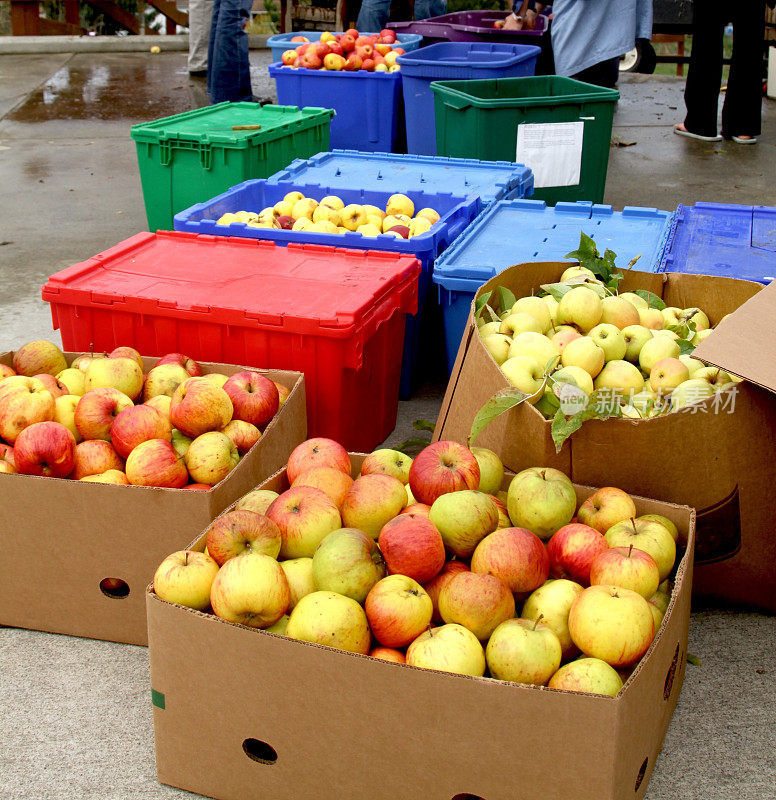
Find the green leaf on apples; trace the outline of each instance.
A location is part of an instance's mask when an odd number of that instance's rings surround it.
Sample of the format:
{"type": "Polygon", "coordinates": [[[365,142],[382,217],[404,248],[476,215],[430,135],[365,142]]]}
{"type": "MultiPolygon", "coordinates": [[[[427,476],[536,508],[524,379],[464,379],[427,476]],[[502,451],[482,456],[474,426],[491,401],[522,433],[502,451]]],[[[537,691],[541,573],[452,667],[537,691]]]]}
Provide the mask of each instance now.
{"type": "Polygon", "coordinates": [[[690,355],[695,351],[695,346],[692,342],[685,339],[679,339],[675,341],[680,346],[680,355],[690,355]]]}
{"type": "Polygon", "coordinates": [[[560,408],[556,414],[551,425],[551,434],[556,447],[556,453],[560,452],[563,445],[570,436],[581,428],[586,421],[593,419],[603,420],[615,417],[622,417],[622,411],[619,403],[613,403],[611,393],[599,389],[591,394],[586,408],[567,418],[560,408]]]}
{"type": "Polygon", "coordinates": [[[517,301],[514,294],[510,290],[502,286],[497,287],[498,305],[501,312],[509,310],[514,306],[517,301]]]}
{"type": "Polygon", "coordinates": [[[469,444],[471,445],[484,428],[500,415],[521,404],[527,399],[528,395],[513,387],[500,391],[490,398],[477,413],[472,423],[469,436],[469,444]]]}
{"type": "Polygon", "coordinates": [[[419,452],[430,444],[430,438],[410,438],[392,448],[392,449],[410,456],[417,455],[419,452]]]}
{"type": "Polygon", "coordinates": [[[653,293],[643,289],[638,289],[633,292],[635,294],[643,299],[648,303],[648,307],[662,311],[667,307],[660,297],[653,293]]]}
{"type": "Polygon", "coordinates": [[[413,422],[413,429],[421,431],[428,431],[433,433],[435,429],[435,424],[433,421],[424,419],[418,419],[413,422]]]}
{"type": "Polygon", "coordinates": [[[483,311],[487,305],[493,292],[486,292],[476,298],[475,303],[475,320],[481,317],[483,311]]]}
{"type": "Polygon", "coordinates": [[[575,286],[570,282],[566,283],[558,283],[541,285],[540,288],[553,297],[556,301],[560,301],[565,294],[570,291],[575,286]]]}

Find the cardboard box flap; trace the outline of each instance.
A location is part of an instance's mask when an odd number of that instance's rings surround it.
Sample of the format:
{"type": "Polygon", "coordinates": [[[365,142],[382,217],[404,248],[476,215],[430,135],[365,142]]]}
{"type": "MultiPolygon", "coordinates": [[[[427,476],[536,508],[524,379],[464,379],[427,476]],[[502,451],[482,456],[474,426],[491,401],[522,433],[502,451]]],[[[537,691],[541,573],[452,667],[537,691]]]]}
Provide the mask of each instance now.
{"type": "Polygon", "coordinates": [[[720,324],[713,335],[704,340],[694,351],[693,356],[744,378],[776,394],[776,360],[773,353],[776,312],[776,282],[773,282],[753,296],[720,324]]]}

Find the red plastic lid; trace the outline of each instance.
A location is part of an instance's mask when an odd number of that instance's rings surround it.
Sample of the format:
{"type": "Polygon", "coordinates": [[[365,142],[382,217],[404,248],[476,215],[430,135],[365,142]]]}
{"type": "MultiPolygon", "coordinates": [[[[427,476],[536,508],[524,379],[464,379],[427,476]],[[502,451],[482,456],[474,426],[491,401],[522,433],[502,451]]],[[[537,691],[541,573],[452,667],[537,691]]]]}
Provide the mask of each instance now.
{"type": "Polygon", "coordinates": [[[124,311],[196,319],[205,314],[210,322],[342,338],[369,324],[371,317],[385,301],[407,313],[416,311],[420,262],[411,256],[384,252],[341,249],[328,246],[293,244],[283,247],[269,241],[176,232],[141,233],[102,253],[51,276],[42,291],[43,299],[49,303],[104,307],[112,304],[124,311]]]}

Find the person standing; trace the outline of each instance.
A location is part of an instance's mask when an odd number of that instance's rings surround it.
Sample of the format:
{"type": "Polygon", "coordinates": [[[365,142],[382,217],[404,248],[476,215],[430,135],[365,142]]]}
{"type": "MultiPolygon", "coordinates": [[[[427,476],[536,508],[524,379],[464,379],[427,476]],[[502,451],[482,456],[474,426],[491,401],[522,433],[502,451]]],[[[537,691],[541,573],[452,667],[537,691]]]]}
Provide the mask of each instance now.
{"type": "Polygon", "coordinates": [[[189,0],[188,10],[189,26],[189,44],[188,67],[189,74],[194,77],[205,77],[207,73],[209,41],[211,21],[214,0],[189,0]]]}
{"type": "MultiPolygon", "coordinates": [[[[376,33],[382,30],[389,21],[391,0],[363,0],[356,22],[356,27],[360,32],[376,33]]],[[[447,0],[415,0],[414,7],[414,20],[420,20],[442,15],[447,12],[447,0]]]]}
{"type": "Polygon", "coordinates": [[[746,0],[730,3],[719,0],[705,0],[694,3],[692,46],[684,98],[687,112],[684,121],[673,128],[678,135],[705,141],[718,141],[725,138],[741,144],[755,144],[761,131],[763,51],[766,0],[746,0]],[[725,25],[729,22],[733,23],[733,47],[728,82],[723,105],[720,136],[717,126],[718,102],[722,76],[725,25]]]}
{"type": "Polygon", "coordinates": [[[253,99],[250,74],[248,34],[244,31],[249,18],[253,0],[214,0],[209,40],[208,56],[207,88],[211,103],[249,101],[253,99]]]}

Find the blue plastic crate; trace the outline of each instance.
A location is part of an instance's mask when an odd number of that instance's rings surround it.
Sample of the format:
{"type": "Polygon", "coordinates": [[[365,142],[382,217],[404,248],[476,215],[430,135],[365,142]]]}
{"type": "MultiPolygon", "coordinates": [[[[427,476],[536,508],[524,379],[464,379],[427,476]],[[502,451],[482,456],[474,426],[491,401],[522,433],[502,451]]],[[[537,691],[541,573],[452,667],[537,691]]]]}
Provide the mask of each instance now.
{"type": "MultiPolygon", "coordinates": [[[[267,47],[271,49],[273,62],[281,61],[283,52],[289,49],[293,49],[301,43],[290,41],[294,36],[304,36],[312,42],[319,41],[324,31],[297,31],[271,36],[267,41],[267,47]]],[[[417,50],[421,45],[423,37],[418,34],[397,34],[397,40],[393,47],[400,47],[407,52],[417,50]]],[[[364,33],[365,36],[374,35],[370,33],[364,33]]],[[[340,35],[341,32],[333,35],[340,35]]]]}
{"type": "Polygon", "coordinates": [[[636,268],[645,271],[657,271],[672,219],[671,212],[648,208],[627,207],[621,212],[614,212],[611,207],[587,202],[562,203],[550,208],[542,201],[508,200],[498,202],[482,213],[453,246],[436,261],[432,281],[438,285],[438,295],[443,315],[448,367],[451,371],[467,321],[472,300],[479,287],[507,267],[518,263],[563,260],[566,254],[577,249],[582,230],[593,238],[600,252],[608,248],[617,254],[616,264],[624,269],[635,255],[641,254],[636,268]]]}
{"type": "Polygon", "coordinates": [[[678,206],[659,269],[662,272],[674,272],[739,278],[767,284],[776,278],[776,208],[771,207],[700,203],[695,206],[678,206]]]}
{"type": "Polygon", "coordinates": [[[432,82],[438,80],[501,78],[533,76],[541,49],[533,45],[498,43],[461,42],[445,42],[428,46],[398,58],[402,74],[402,86],[405,108],[405,118],[408,153],[436,155],[436,140],[434,95],[429,87],[432,82]]]}
{"type": "Polygon", "coordinates": [[[349,150],[334,150],[318,154],[308,159],[296,159],[284,170],[273,175],[267,181],[271,183],[295,181],[307,184],[315,183],[336,188],[375,188],[383,186],[392,192],[430,191],[464,195],[477,194],[485,207],[500,199],[517,199],[530,196],[533,192],[533,174],[529,167],[506,161],[493,162],[455,158],[382,153],[368,153],[349,150]]]}
{"type": "Polygon", "coordinates": [[[400,387],[400,396],[407,399],[419,384],[428,368],[441,362],[443,354],[442,326],[431,278],[435,259],[460,235],[479,213],[482,206],[478,196],[407,190],[403,187],[384,191],[369,189],[336,187],[298,182],[247,181],[204,203],[198,204],[175,215],[174,226],[176,231],[271,240],[283,246],[291,242],[324,245],[352,249],[378,250],[414,255],[420,260],[422,268],[418,290],[418,313],[407,320],[400,387]],[[397,191],[403,191],[415,204],[416,208],[432,207],[440,214],[440,220],[427,233],[405,240],[389,235],[367,238],[355,232],[332,234],[249,227],[245,224],[217,225],[216,221],[222,214],[240,210],[259,211],[278,202],[290,191],[298,191],[317,200],[334,193],[346,203],[369,204],[384,208],[389,197],[397,191]]]}
{"type": "Polygon", "coordinates": [[[295,68],[276,63],[269,65],[269,74],[276,82],[279,105],[311,106],[334,109],[336,113],[330,124],[330,147],[379,152],[392,152],[397,136],[401,79],[401,72],[336,71],[295,68]]]}

